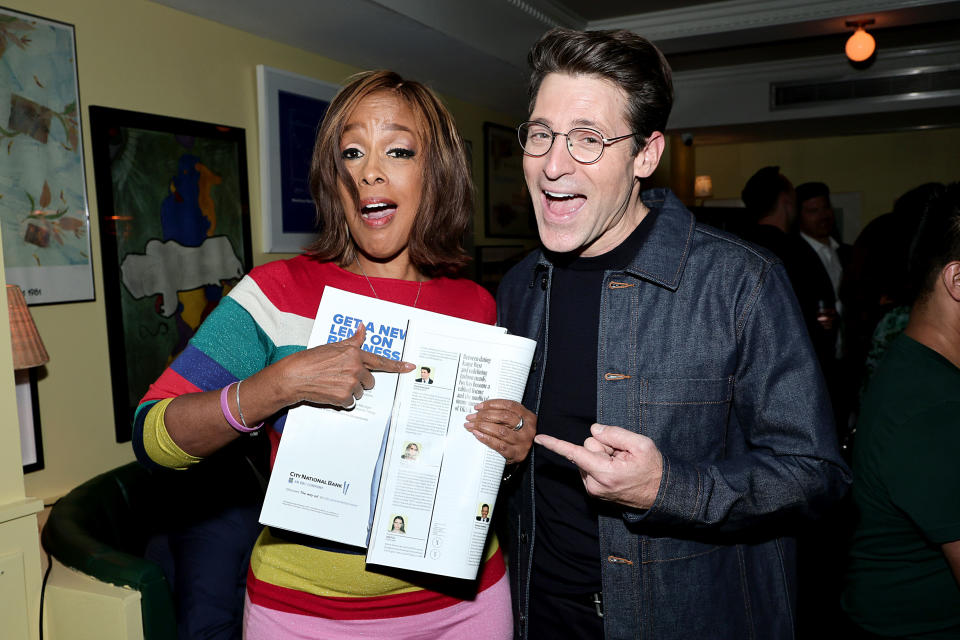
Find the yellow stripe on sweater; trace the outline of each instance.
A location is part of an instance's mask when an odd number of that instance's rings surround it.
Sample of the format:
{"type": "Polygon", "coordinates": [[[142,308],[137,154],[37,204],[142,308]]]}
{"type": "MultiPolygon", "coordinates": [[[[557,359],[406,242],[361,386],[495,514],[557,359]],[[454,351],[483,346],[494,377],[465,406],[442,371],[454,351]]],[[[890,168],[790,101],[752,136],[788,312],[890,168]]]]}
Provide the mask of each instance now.
{"type": "Polygon", "coordinates": [[[165,426],[164,415],[167,407],[174,398],[167,398],[157,402],[154,406],[150,408],[144,420],[143,433],[143,442],[145,450],[150,459],[160,465],[175,469],[185,469],[201,461],[200,457],[193,456],[183,451],[170,436],[165,426]]]}
{"type": "MultiPolygon", "coordinates": [[[[365,556],[318,550],[274,537],[267,526],[261,534],[253,550],[250,563],[253,573],[259,580],[281,587],[293,589],[323,597],[372,597],[408,593],[431,587],[428,582],[418,586],[394,577],[368,571],[365,567],[365,556]]],[[[500,546],[495,534],[491,533],[487,541],[485,561],[494,555],[500,546]]]]}

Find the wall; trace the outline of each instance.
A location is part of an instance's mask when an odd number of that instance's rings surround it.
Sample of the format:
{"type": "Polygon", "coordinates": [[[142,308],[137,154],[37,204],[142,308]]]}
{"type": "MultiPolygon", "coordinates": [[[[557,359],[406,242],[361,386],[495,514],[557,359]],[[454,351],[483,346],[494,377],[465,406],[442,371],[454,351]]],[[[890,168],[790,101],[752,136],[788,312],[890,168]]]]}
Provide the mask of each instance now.
{"type": "MultiPolygon", "coordinates": [[[[339,84],[358,68],[274,42],[142,0],[6,0],[7,7],[75,25],[81,104],[82,108],[96,301],[31,308],[51,358],[39,385],[45,469],[26,476],[26,493],[49,501],[96,474],[133,459],[130,444],[115,444],[100,247],[88,128],[88,106],[100,105],[237,126],[246,128],[254,257],[257,265],[283,256],[261,254],[255,65],[263,64],[339,84]]],[[[456,100],[447,101],[465,138],[473,142],[475,179],[482,185],[482,121],[489,120],[512,126],[518,117],[502,114],[456,100]]]]}
{"type": "Polygon", "coordinates": [[[862,224],[890,210],[895,199],[909,189],[922,183],[932,181],[948,182],[960,179],[960,166],[957,161],[957,150],[960,146],[960,128],[766,142],[696,146],[696,173],[712,175],[714,197],[718,199],[739,198],[741,189],[752,174],[763,166],[779,165],[782,171],[795,185],[808,181],[824,181],[836,192],[861,192],[862,224]]]}

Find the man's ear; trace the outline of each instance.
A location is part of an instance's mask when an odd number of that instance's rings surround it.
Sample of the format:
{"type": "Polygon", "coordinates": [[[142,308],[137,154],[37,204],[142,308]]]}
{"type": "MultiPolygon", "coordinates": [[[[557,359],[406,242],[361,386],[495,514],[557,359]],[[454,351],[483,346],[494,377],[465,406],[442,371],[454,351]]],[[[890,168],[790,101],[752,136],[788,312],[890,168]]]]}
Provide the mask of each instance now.
{"type": "Polygon", "coordinates": [[[635,176],[639,178],[646,178],[653,174],[657,167],[664,150],[665,142],[662,132],[654,131],[648,138],[643,148],[638,153],[635,159],[634,168],[635,176]]]}
{"type": "Polygon", "coordinates": [[[947,264],[941,272],[941,281],[947,291],[955,302],[960,302],[960,261],[955,261],[947,264]]]}

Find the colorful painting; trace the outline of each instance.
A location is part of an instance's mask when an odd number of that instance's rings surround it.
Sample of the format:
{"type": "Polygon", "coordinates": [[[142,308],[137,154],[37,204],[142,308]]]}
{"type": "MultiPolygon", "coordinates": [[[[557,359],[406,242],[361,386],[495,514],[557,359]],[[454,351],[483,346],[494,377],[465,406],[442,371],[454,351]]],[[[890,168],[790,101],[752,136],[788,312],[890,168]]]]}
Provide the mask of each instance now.
{"type": "Polygon", "coordinates": [[[117,441],[129,441],[133,410],[150,385],[186,345],[204,319],[252,265],[246,164],[245,133],[242,129],[100,107],[90,107],[90,121],[102,249],[117,441]]]}
{"type": "Polygon", "coordinates": [[[76,65],[74,26],[0,8],[0,224],[7,284],[19,284],[29,305],[94,299],[94,295],[76,65]]]}

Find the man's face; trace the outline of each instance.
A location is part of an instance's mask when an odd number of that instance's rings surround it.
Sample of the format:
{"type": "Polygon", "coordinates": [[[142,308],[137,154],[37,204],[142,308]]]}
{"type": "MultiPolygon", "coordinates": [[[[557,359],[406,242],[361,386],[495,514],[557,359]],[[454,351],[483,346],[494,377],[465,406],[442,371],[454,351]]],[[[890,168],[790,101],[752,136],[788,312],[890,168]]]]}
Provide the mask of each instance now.
{"type": "Polygon", "coordinates": [[[489,509],[486,505],[481,508],[481,517],[485,518],[488,517],[489,509]]]}
{"type": "Polygon", "coordinates": [[[826,241],[834,229],[835,219],[834,212],[828,197],[819,196],[806,199],[801,203],[798,220],[799,230],[818,240],[826,241]]]}
{"type": "MultiPolygon", "coordinates": [[[[556,137],[550,151],[542,157],[523,156],[523,166],[526,182],[532,198],[540,236],[547,249],[563,253],[579,251],[582,256],[600,255],[616,247],[632,232],[639,220],[632,215],[631,196],[637,184],[636,176],[645,177],[654,170],[655,164],[647,173],[639,167],[642,154],[633,156],[634,139],[628,139],[606,146],[600,159],[593,164],[582,164],[573,159],[567,149],[567,138],[561,135],[556,137]]],[[[576,126],[597,129],[606,139],[632,133],[625,118],[627,95],[612,83],[597,76],[550,73],[541,82],[530,120],[546,124],[555,132],[565,133],[576,126]]]]}
{"type": "Polygon", "coordinates": [[[417,445],[411,443],[407,446],[406,451],[407,456],[411,458],[417,457],[419,450],[417,445]]]}
{"type": "Polygon", "coordinates": [[[421,369],[420,371],[421,379],[425,381],[428,380],[429,376],[429,371],[426,369],[421,369]]]}

